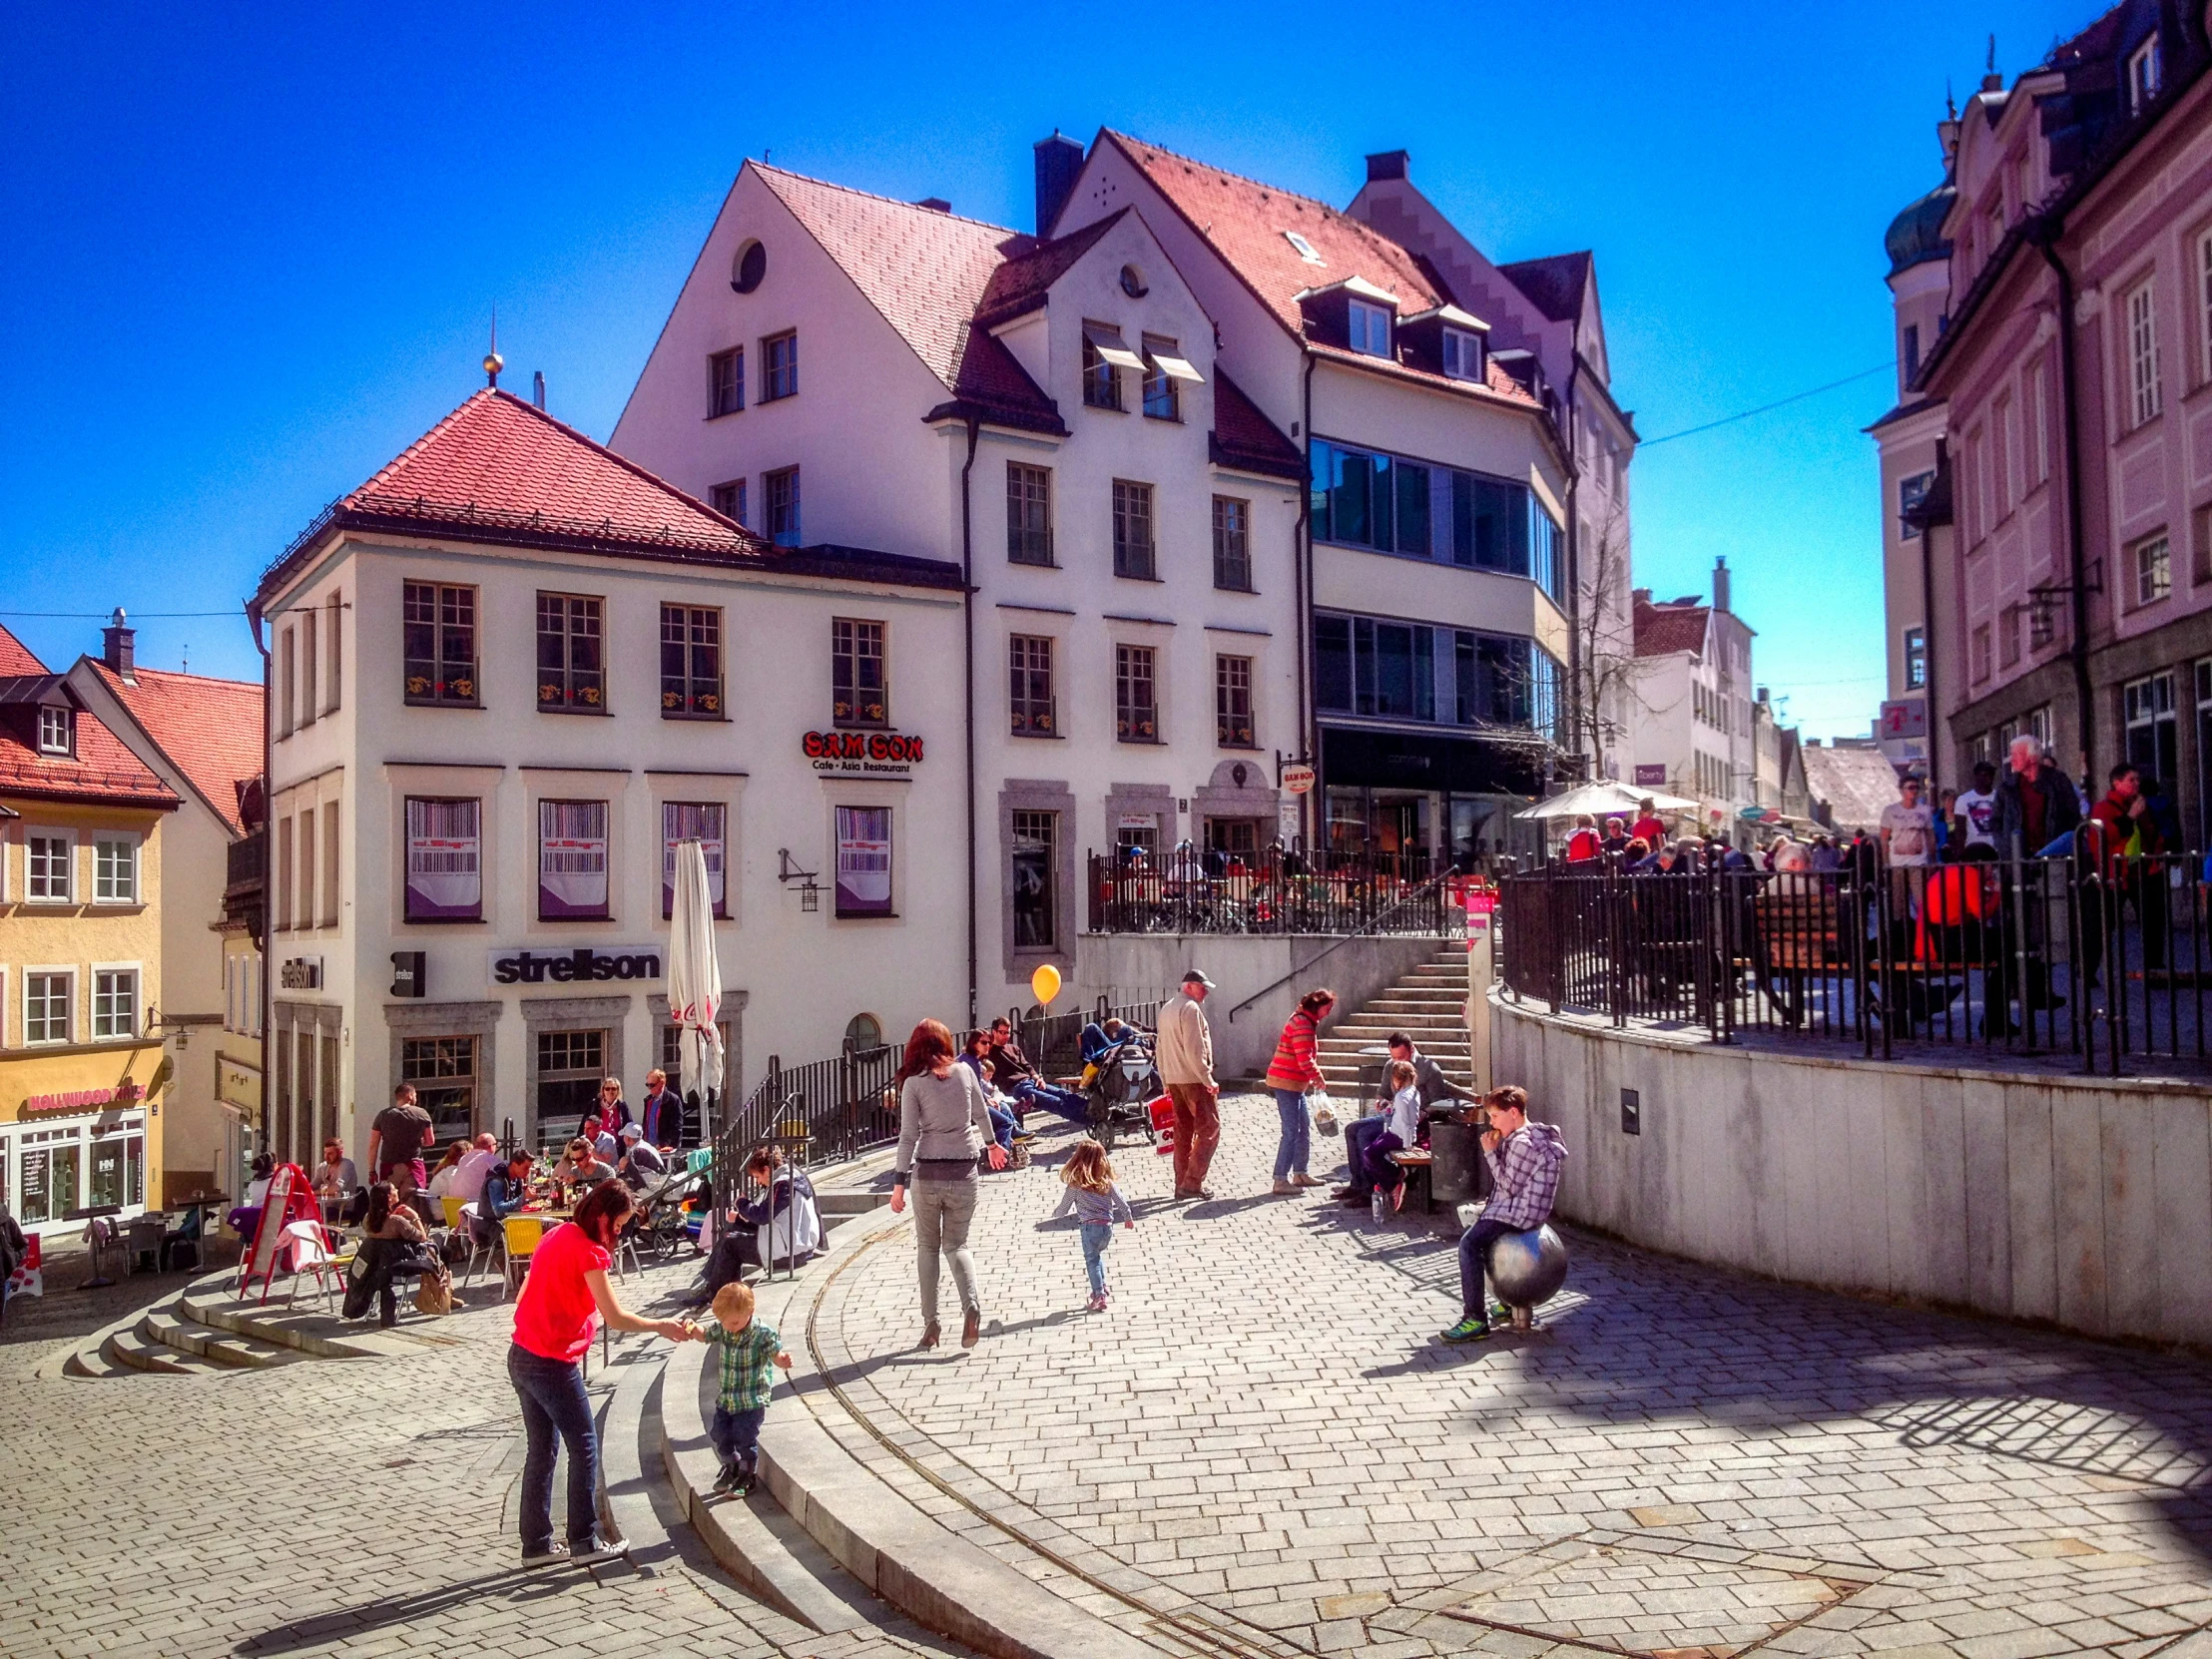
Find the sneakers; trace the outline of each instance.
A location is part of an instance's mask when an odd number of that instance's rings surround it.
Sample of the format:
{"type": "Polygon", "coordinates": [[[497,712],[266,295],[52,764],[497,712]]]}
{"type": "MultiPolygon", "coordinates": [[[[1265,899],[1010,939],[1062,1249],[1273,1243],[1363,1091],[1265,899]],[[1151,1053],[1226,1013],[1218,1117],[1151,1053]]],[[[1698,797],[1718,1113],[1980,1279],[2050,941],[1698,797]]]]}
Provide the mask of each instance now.
{"type": "Polygon", "coordinates": [[[742,1466],[733,1458],[723,1462],[712,1489],[717,1493],[726,1493],[731,1491],[743,1477],[742,1466]]]}
{"type": "Polygon", "coordinates": [[[573,1564],[588,1565],[626,1556],[630,1547],[626,1539],[611,1540],[596,1535],[581,1546],[571,1544],[566,1552],[573,1564]]]}
{"type": "Polygon", "coordinates": [[[549,1540],[535,1547],[526,1547],[523,1552],[522,1563],[525,1568],[540,1568],[566,1563],[570,1558],[570,1551],[567,1545],[549,1540]]]}
{"type": "Polygon", "coordinates": [[[1190,1201],[1211,1200],[1216,1196],[1214,1190],[1204,1186],[1176,1189],[1174,1197],[1176,1201],[1190,1201]]]}
{"type": "Polygon", "coordinates": [[[1087,1312],[1093,1314],[1101,1313],[1108,1307],[1108,1297],[1103,1293],[1092,1295],[1087,1304],[1087,1312]]]}
{"type": "Polygon", "coordinates": [[[1401,1212],[1408,1182],[1401,1181],[1391,1189],[1390,1206],[1393,1213],[1401,1212]]]}
{"type": "Polygon", "coordinates": [[[1463,1318],[1452,1327],[1439,1335],[1444,1343],[1460,1344],[1484,1340],[1491,1332],[1491,1328],[1484,1318],[1473,1316],[1463,1318]]]}
{"type": "Polygon", "coordinates": [[[1357,1209],[1367,1208],[1371,1201],[1371,1193],[1348,1187],[1336,1199],[1344,1208],[1357,1209]]]}

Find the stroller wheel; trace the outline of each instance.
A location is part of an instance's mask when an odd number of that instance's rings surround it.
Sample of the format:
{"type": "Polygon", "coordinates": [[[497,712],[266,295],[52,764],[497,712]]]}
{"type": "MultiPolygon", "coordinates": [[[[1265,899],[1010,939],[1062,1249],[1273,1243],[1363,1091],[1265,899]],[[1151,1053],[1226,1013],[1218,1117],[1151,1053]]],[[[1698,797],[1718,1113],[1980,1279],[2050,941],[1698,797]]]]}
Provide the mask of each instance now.
{"type": "Polygon", "coordinates": [[[1092,1132],[1103,1150],[1110,1152],[1116,1144],[1116,1127],[1110,1115],[1093,1125],[1092,1132]]]}

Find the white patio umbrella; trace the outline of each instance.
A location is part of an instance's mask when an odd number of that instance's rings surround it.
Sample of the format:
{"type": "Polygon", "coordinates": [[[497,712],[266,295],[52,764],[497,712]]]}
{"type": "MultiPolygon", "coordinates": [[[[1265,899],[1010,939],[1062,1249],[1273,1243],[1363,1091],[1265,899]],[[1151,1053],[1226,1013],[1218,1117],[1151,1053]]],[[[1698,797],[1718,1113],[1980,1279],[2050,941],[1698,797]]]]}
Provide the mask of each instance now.
{"type": "Polygon", "coordinates": [[[1611,780],[1586,785],[1541,802],[1514,815],[1515,819],[1543,821],[1569,819],[1585,813],[1596,819],[1634,813],[1647,799],[1658,812],[1680,812],[1694,809],[1698,803],[1655,790],[1633,788],[1611,780]]]}
{"type": "MultiPolygon", "coordinates": [[[[717,1023],[723,991],[714,927],[714,904],[702,841],[688,837],[677,844],[667,979],[671,1021],[681,1030],[681,1065],[685,1082],[700,1089],[703,1112],[710,1092],[721,1088],[725,1057],[717,1023]]],[[[710,1142],[715,1128],[710,1113],[705,1125],[710,1142]]]]}

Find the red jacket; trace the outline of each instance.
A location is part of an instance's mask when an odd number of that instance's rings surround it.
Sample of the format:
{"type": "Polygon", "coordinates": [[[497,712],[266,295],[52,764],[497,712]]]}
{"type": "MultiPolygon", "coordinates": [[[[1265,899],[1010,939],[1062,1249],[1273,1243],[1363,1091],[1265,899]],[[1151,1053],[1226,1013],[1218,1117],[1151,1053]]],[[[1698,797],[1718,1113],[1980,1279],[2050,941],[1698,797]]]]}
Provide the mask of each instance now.
{"type": "Polygon", "coordinates": [[[2091,809],[2089,825],[2084,825],[2081,835],[2090,853],[2099,857],[2098,869],[2107,881],[2118,881],[2125,875],[2126,846],[2131,834],[2135,837],[2135,852],[2152,853],[2164,850],[2159,830],[2147,810],[2139,817],[2129,818],[2130,803],[2123,803],[2109,793],[2091,809]]]}
{"type": "Polygon", "coordinates": [[[1301,1008],[1293,1014],[1284,1028],[1265,1080],[1269,1089],[1296,1090],[1327,1085],[1317,1059],[1318,1022],[1312,1014],[1301,1008]]]}
{"type": "Polygon", "coordinates": [[[1596,858],[1601,852],[1601,843],[1595,829],[1577,829],[1571,835],[1566,845],[1565,856],[1568,861],[1582,861],[1596,858]]]}

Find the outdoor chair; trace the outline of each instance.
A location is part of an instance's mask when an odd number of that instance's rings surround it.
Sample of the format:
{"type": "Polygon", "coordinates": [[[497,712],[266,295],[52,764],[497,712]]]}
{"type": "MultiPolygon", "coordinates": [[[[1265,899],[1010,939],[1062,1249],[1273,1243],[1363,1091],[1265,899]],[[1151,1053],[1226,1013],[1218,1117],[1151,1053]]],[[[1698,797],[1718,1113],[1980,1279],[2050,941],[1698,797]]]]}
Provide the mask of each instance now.
{"type": "Polygon", "coordinates": [[[182,1264],[182,1259],[189,1253],[191,1270],[198,1272],[203,1266],[202,1243],[206,1212],[198,1206],[187,1210],[180,1224],[162,1235],[158,1256],[159,1263],[165,1271],[171,1271],[182,1264]]]}
{"type": "MultiPolygon", "coordinates": [[[[495,1259],[504,1259],[504,1229],[495,1229],[488,1243],[480,1236],[475,1225],[475,1218],[479,1213],[474,1205],[461,1204],[452,1212],[457,1215],[456,1227],[462,1229],[469,1248],[469,1255],[460,1281],[465,1284],[471,1279],[480,1261],[489,1269],[495,1259]]],[[[456,1202],[449,1199],[447,1203],[451,1207],[456,1202]]]]}
{"type": "Polygon", "coordinates": [[[503,1268],[503,1300],[514,1291],[515,1270],[518,1264],[526,1273],[529,1261],[545,1234],[545,1224],[542,1218],[534,1216],[508,1216],[502,1222],[503,1268]]]}
{"type": "Polygon", "coordinates": [[[279,1256],[288,1256],[290,1273],[285,1307],[290,1310],[302,1278],[312,1275],[322,1298],[325,1314],[332,1312],[332,1284],[341,1278],[321,1224],[315,1222],[296,1221],[286,1225],[279,1237],[279,1256]]]}

